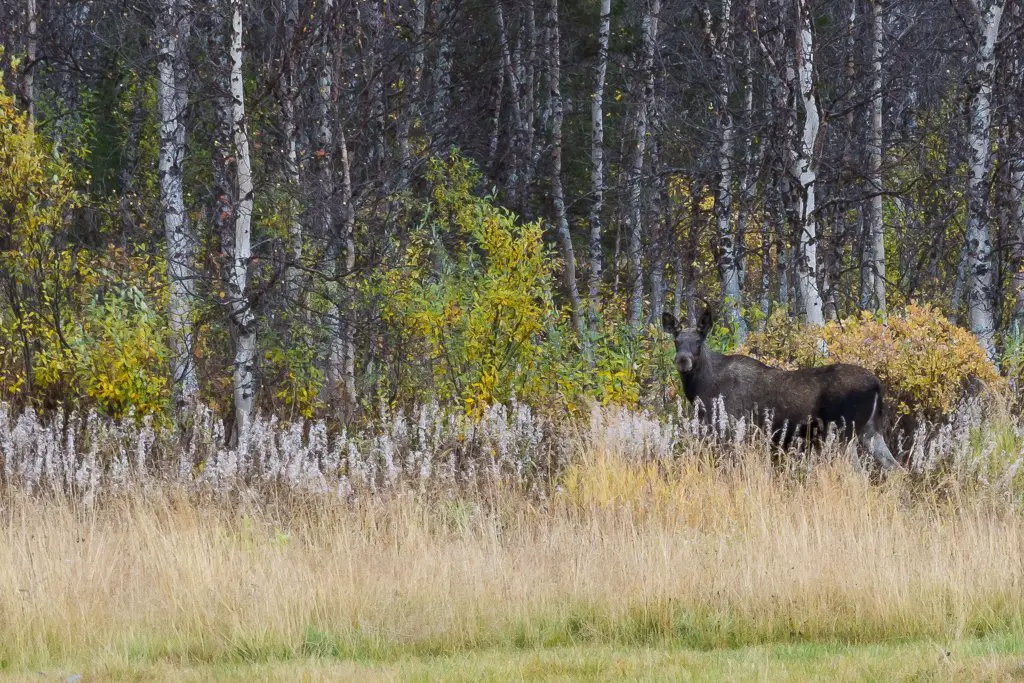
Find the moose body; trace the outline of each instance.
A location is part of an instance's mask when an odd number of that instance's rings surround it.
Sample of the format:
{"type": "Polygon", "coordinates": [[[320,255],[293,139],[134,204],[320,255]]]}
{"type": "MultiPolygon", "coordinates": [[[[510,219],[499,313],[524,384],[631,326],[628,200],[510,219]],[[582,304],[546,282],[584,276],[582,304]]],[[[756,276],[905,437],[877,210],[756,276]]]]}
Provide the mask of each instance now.
{"type": "Polygon", "coordinates": [[[668,313],[663,315],[663,328],[674,337],[676,350],[675,365],[680,374],[685,395],[691,403],[701,402],[706,419],[713,401],[721,400],[726,414],[735,417],[749,416],[759,421],[770,417],[773,437],[786,448],[795,436],[807,439],[833,425],[844,435],[854,431],[865,447],[885,470],[898,466],[881,435],[883,389],[880,380],[866,369],[851,364],[839,364],[788,371],[770,367],[751,357],[739,355],[723,355],[707,348],[703,342],[712,323],[711,311],[706,309],[696,329],[679,330],[675,317],[668,313]]]}

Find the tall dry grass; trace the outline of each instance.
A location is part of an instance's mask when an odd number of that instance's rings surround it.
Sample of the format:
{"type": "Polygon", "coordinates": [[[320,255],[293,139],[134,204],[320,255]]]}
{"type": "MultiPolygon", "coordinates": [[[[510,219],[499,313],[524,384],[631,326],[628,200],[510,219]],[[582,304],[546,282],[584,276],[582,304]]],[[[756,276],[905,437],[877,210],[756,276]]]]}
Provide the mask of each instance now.
{"type": "Polygon", "coordinates": [[[542,496],[511,484],[459,496],[408,491],[344,496],[267,490],[258,496],[150,484],[145,491],[112,492],[85,506],[79,499],[7,490],[0,503],[0,666],[15,669],[86,660],[197,662],[270,659],[309,655],[385,657],[414,652],[443,652],[490,645],[524,646],[573,642],[657,643],[665,641],[699,647],[808,639],[870,640],[957,637],[994,632],[1020,632],[1024,623],[1024,516],[1013,495],[991,487],[923,486],[902,475],[876,484],[850,461],[834,456],[796,474],[781,473],[752,438],[715,463],[708,442],[694,442],[692,457],[654,459],[642,456],[663,435],[656,426],[625,414],[606,414],[575,438],[573,461],[542,496]]]}

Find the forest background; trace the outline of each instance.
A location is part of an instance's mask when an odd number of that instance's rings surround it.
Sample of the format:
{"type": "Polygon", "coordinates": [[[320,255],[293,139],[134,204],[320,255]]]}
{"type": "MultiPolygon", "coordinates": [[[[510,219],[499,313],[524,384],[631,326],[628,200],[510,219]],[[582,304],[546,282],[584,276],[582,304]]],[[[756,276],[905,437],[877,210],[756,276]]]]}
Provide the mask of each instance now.
{"type": "Polygon", "coordinates": [[[1024,366],[1024,52],[1022,7],[1001,1],[732,0],[694,4],[639,0],[200,1],[4,0],[0,131],[0,401],[45,412],[59,405],[168,421],[198,401],[227,419],[236,437],[260,410],[288,419],[318,416],[347,422],[380,409],[436,400],[474,413],[512,398],[548,412],[576,411],[588,401],[665,406],[675,398],[670,346],[659,330],[663,310],[692,321],[707,300],[724,314],[712,342],[792,365],[826,361],[807,336],[825,336],[833,359],[856,359],[882,375],[905,410],[950,408],[968,375],[994,381],[993,360],[1012,381],[1024,366]]]}

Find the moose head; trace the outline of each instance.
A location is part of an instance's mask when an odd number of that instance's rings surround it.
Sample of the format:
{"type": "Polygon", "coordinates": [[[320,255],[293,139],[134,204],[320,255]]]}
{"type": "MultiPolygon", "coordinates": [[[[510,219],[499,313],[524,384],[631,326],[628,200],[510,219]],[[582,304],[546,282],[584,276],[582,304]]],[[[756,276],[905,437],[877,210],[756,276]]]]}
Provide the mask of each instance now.
{"type": "Polygon", "coordinates": [[[677,321],[673,314],[668,312],[663,313],[662,320],[663,330],[673,337],[676,351],[674,363],[678,371],[683,375],[690,373],[696,366],[700,359],[704,346],[705,340],[713,325],[713,315],[709,305],[704,310],[695,328],[679,329],[677,321]]]}

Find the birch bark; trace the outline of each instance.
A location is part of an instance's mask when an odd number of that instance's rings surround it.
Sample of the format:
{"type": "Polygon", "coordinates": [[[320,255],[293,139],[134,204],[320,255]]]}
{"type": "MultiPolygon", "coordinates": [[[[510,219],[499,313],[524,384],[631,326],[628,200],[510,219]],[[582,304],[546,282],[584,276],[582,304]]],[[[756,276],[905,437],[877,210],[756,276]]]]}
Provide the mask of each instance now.
{"type": "Polygon", "coordinates": [[[591,189],[593,200],[588,218],[589,228],[589,239],[588,246],[590,265],[588,277],[588,310],[592,325],[596,322],[597,310],[603,264],[602,243],[602,217],[604,198],[604,114],[603,101],[608,61],[611,15],[611,0],[601,0],[600,7],[598,42],[598,61],[596,69],[594,87],[591,98],[591,189]]]}
{"type": "Polygon", "coordinates": [[[157,97],[159,121],[159,140],[158,169],[162,216],[165,235],[169,300],[168,309],[171,361],[171,379],[174,401],[179,410],[193,403],[199,392],[193,356],[194,327],[193,321],[196,275],[194,263],[196,248],[195,240],[187,220],[184,202],[183,173],[186,133],[184,118],[187,101],[187,92],[183,69],[184,55],[182,43],[188,34],[190,18],[187,6],[180,0],[163,0],[157,21],[158,54],[157,65],[157,97]]]}
{"type": "Polygon", "coordinates": [[[231,135],[234,155],[235,189],[233,237],[229,256],[228,301],[235,342],[233,382],[236,428],[240,449],[247,447],[256,389],[255,369],[256,349],[256,318],[252,310],[248,287],[249,268],[252,260],[251,245],[251,221],[253,202],[253,180],[245,108],[243,72],[243,31],[242,0],[231,0],[230,75],[229,79],[231,135]]]}
{"type": "Polygon", "coordinates": [[[971,102],[968,142],[970,150],[970,174],[968,186],[968,212],[966,233],[968,314],[971,329],[990,358],[995,356],[992,250],[986,187],[991,165],[990,134],[992,112],[991,99],[997,64],[995,55],[1003,9],[1003,0],[974,0],[978,38],[975,59],[975,91],[971,102]]]}
{"type": "Polygon", "coordinates": [[[872,26],[871,57],[872,82],[871,87],[871,121],[868,144],[869,184],[871,196],[868,231],[869,236],[867,253],[873,293],[873,303],[876,310],[884,314],[886,310],[886,258],[884,241],[882,156],[883,134],[882,122],[883,108],[882,83],[882,18],[878,0],[870,0],[872,26]]]}
{"type": "Polygon", "coordinates": [[[798,26],[797,30],[796,63],[799,95],[804,113],[802,132],[793,161],[791,173],[798,181],[797,213],[800,231],[800,249],[797,265],[797,277],[807,323],[821,327],[824,323],[822,299],[818,285],[816,203],[816,163],[815,156],[817,141],[820,130],[820,119],[814,82],[814,42],[808,0],[798,0],[798,26]]]}

